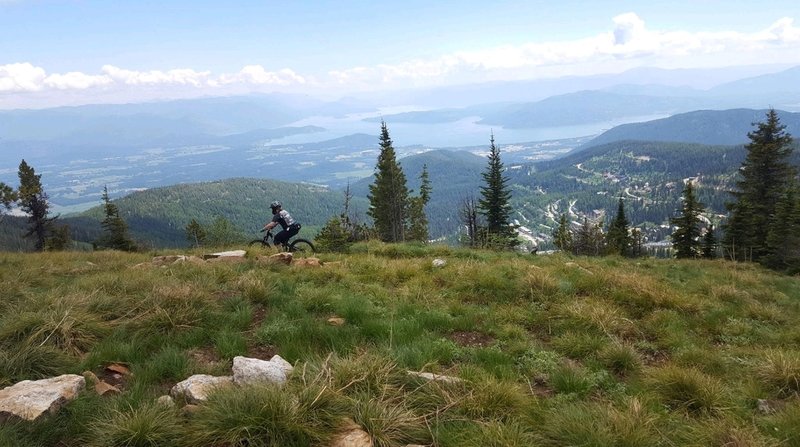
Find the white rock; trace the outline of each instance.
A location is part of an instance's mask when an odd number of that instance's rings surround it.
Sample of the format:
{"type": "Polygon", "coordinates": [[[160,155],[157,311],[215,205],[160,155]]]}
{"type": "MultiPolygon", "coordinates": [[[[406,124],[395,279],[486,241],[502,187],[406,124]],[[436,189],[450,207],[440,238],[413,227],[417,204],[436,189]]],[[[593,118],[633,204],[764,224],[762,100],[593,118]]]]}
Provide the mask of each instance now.
{"type": "Polygon", "coordinates": [[[209,393],[219,387],[226,386],[232,384],[233,380],[231,376],[218,377],[204,374],[200,374],[191,376],[185,380],[178,383],[172,388],[170,393],[174,398],[182,397],[190,404],[198,403],[207,400],[209,393]]]}
{"type": "Polygon", "coordinates": [[[422,378],[429,381],[435,381],[447,383],[458,383],[462,382],[462,379],[455,377],[424,372],[420,372],[408,371],[408,374],[417,377],[422,378]]]}
{"type": "Polygon", "coordinates": [[[446,265],[447,264],[446,260],[438,258],[437,258],[432,261],[433,268],[434,267],[442,267],[446,265]]]}
{"type": "Polygon", "coordinates": [[[269,382],[268,383],[284,384],[288,379],[288,375],[292,372],[293,368],[291,364],[277,355],[276,355],[269,361],[239,356],[233,358],[233,382],[240,385],[269,382]]]}
{"type": "Polygon", "coordinates": [[[52,378],[34,381],[26,380],[0,390],[0,421],[15,417],[30,421],[36,420],[45,413],[55,413],[64,404],[75,399],[80,392],[85,388],[85,378],[78,375],[69,374],[52,378]]]}
{"type": "Polygon", "coordinates": [[[220,252],[204,255],[203,257],[207,259],[209,258],[232,257],[238,257],[242,258],[246,256],[246,250],[234,250],[232,251],[228,251],[220,252]]]}

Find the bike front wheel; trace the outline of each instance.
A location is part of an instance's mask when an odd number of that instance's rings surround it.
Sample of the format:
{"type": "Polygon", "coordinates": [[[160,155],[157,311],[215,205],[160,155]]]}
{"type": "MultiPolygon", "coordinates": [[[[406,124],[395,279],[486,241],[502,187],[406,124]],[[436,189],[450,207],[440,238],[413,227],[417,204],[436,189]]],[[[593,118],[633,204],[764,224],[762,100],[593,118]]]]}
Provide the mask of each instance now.
{"type": "Polygon", "coordinates": [[[316,251],[313,245],[310,241],[303,239],[297,239],[290,243],[289,247],[289,251],[294,253],[305,254],[312,254],[316,251]]]}

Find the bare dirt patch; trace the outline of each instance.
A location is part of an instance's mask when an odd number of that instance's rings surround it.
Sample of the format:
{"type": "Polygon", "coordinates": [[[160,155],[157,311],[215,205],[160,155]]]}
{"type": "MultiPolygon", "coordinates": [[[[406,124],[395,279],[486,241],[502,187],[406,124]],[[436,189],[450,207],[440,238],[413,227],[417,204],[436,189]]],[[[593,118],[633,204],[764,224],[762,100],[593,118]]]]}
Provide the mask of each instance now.
{"type": "Polygon", "coordinates": [[[475,331],[457,331],[449,334],[449,339],[461,346],[468,347],[485,347],[491,345],[495,339],[490,335],[475,331]]]}
{"type": "Polygon", "coordinates": [[[207,347],[196,348],[189,351],[187,353],[191,359],[195,362],[200,365],[213,365],[219,363],[221,359],[217,351],[214,347],[206,346],[207,347]]]}
{"type": "Polygon", "coordinates": [[[255,358],[263,360],[268,360],[272,358],[277,353],[277,349],[271,345],[264,345],[252,344],[248,346],[247,354],[248,352],[248,357],[255,358]]]}

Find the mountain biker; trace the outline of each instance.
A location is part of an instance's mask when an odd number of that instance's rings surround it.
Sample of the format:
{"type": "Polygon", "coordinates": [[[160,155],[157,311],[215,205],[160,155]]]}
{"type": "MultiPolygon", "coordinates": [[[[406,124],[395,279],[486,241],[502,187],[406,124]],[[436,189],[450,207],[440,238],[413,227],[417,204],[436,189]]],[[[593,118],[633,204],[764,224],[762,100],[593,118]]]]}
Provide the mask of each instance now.
{"type": "Polygon", "coordinates": [[[287,211],[282,209],[282,202],[275,200],[270,205],[273,217],[268,223],[267,222],[262,230],[268,231],[278,225],[283,229],[274,236],[273,241],[276,245],[283,245],[287,243],[290,238],[294,236],[299,232],[301,225],[295,221],[287,211]]]}

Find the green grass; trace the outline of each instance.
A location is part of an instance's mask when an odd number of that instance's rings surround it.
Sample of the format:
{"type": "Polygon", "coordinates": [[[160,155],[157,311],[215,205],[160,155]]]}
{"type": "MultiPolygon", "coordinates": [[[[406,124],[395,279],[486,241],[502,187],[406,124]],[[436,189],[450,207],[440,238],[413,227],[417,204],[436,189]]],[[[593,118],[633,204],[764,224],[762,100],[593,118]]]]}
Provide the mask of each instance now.
{"type": "Polygon", "coordinates": [[[57,414],[33,423],[0,423],[0,445],[55,446],[325,445],[353,423],[368,432],[376,446],[563,446],[776,445],[799,446],[800,354],[800,278],[775,275],[756,266],[714,262],[572,258],[560,255],[535,256],[418,245],[388,245],[372,242],[353,245],[352,254],[322,255],[328,265],[314,269],[247,262],[148,267],[152,254],[104,253],[0,254],[0,280],[7,286],[0,304],[0,385],[87,370],[100,374],[108,363],[124,362],[133,372],[120,395],[99,397],[89,390],[57,414]],[[230,374],[231,359],[238,355],[263,355],[275,351],[297,366],[286,386],[222,389],[192,414],[155,404],[156,398],[193,373],[230,374]],[[410,370],[460,377],[460,383],[431,382],[406,374],[410,370]],[[776,411],[762,415],[754,402],[765,398],[776,411]],[[448,260],[444,268],[432,268],[431,261],[438,257],[448,260]],[[342,326],[327,323],[331,316],[344,318],[342,326]]]}

